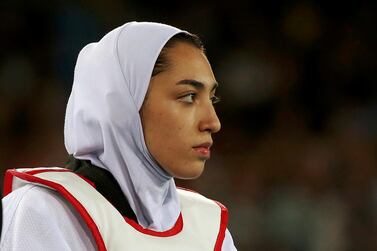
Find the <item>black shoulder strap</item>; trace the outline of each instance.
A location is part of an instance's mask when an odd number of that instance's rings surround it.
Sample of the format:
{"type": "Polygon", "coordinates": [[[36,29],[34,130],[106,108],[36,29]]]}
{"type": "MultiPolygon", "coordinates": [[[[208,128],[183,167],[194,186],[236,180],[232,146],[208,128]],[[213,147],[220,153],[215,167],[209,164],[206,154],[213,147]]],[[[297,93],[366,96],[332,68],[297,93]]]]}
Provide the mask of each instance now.
{"type": "Polygon", "coordinates": [[[135,214],[130,206],[126,197],[123,193],[119,185],[113,176],[110,172],[102,168],[92,165],[89,160],[83,160],[75,159],[71,154],[65,167],[82,176],[93,182],[95,184],[96,190],[104,196],[122,215],[137,222],[137,219],[135,214]]]}

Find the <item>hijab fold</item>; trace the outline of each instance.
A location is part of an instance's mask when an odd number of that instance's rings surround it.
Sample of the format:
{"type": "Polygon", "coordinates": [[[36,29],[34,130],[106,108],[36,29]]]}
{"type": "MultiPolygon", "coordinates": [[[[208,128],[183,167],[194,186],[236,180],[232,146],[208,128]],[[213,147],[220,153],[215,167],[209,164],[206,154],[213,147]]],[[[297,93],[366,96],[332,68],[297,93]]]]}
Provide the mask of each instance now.
{"type": "Polygon", "coordinates": [[[76,159],[89,160],[92,164],[107,170],[115,177],[135,214],[139,223],[144,227],[159,231],[164,231],[174,226],[180,212],[179,202],[173,178],[162,168],[158,164],[149,152],[145,143],[139,111],[143,103],[149,84],[153,68],[161,49],[172,36],[183,31],[169,25],[145,22],[130,22],[111,31],[98,42],[89,44],[83,48],[79,54],[75,69],[73,85],[66,112],[64,131],[65,146],[69,154],[73,155],[76,159]]]}

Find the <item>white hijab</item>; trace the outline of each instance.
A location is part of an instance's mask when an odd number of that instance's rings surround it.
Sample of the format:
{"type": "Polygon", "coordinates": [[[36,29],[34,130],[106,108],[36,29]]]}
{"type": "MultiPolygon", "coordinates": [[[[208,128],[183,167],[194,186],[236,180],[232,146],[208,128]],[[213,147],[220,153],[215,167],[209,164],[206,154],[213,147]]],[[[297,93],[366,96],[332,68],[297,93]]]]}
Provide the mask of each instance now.
{"type": "Polygon", "coordinates": [[[98,42],[89,44],[82,49],[78,57],[75,69],[73,87],[67,106],[64,132],[66,148],[69,154],[73,154],[74,158],[89,160],[95,165],[110,171],[117,181],[128,200],[140,224],[151,229],[162,231],[169,229],[174,225],[180,213],[179,202],[173,178],[159,166],[149,152],[146,146],[139,112],[146,94],[155,62],[161,50],[167,41],[174,35],[184,31],[164,24],[144,22],[130,22],[111,31],[98,42]]]}

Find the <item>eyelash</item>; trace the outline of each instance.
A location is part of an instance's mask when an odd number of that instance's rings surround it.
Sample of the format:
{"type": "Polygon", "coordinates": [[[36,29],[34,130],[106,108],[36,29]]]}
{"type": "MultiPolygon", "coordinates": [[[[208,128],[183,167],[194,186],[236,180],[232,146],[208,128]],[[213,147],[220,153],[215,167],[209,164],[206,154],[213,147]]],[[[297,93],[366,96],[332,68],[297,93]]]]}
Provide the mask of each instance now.
{"type": "MultiPolygon", "coordinates": [[[[181,100],[183,102],[192,103],[194,102],[197,94],[195,93],[189,93],[187,94],[182,96],[178,99],[181,100]],[[190,101],[188,101],[182,100],[188,97],[191,97],[192,100],[190,101]]],[[[216,96],[214,96],[210,98],[212,102],[212,104],[215,104],[220,102],[221,100],[221,98],[216,96]]]]}
{"type": "Polygon", "coordinates": [[[212,104],[216,104],[220,102],[221,100],[221,98],[217,96],[212,96],[214,97],[211,97],[212,104]]]}

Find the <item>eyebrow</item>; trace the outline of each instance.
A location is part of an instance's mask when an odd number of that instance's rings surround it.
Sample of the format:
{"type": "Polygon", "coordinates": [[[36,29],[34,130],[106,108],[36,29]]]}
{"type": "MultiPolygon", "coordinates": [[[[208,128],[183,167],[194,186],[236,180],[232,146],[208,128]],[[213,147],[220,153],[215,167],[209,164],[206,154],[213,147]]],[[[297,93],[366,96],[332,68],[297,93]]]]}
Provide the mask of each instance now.
{"type": "MultiPolygon", "coordinates": [[[[177,81],[177,85],[188,85],[192,86],[197,89],[200,90],[204,89],[205,88],[205,84],[199,81],[191,79],[185,79],[178,82],[177,81]]],[[[211,92],[215,90],[219,85],[217,82],[214,82],[211,89],[211,92]]]]}

